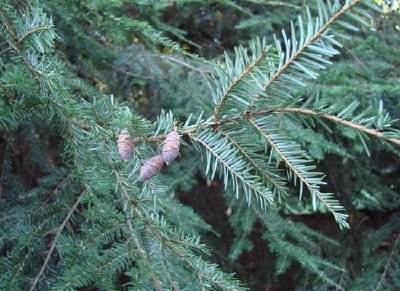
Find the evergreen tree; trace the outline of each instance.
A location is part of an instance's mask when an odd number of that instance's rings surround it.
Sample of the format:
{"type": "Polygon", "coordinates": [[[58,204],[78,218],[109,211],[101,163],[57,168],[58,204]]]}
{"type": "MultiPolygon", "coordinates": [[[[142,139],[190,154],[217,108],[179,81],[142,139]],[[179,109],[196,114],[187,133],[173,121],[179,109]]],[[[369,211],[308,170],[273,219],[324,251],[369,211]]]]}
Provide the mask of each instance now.
{"type": "Polygon", "coordinates": [[[208,289],[239,290],[284,284],[281,279],[292,273],[297,289],[357,289],[394,290],[400,288],[399,263],[399,149],[400,143],[398,70],[400,37],[390,13],[381,19],[380,9],[368,0],[268,2],[250,1],[178,1],[150,3],[143,1],[25,1],[3,0],[0,7],[0,148],[0,230],[0,290],[98,290],[203,290],[208,289]],[[212,185],[222,185],[224,204],[218,211],[226,211],[234,236],[223,261],[218,257],[215,243],[206,237],[218,236],[218,221],[211,221],[183,203],[182,192],[206,196],[198,191],[202,178],[212,185]],[[258,239],[266,242],[274,264],[254,285],[233,263],[254,248],[253,230],[258,230],[258,239]],[[209,32],[207,22],[217,36],[210,47],[196,38],[196,31],[209,32]],[[301,217],[316,212],[330,231],[324,231],[301,217]],[[230,16],[228,23],[215,25],[216,20],[230,16]],[[275,34],[276,26],[284,26],[282,32],[275,34]],[[232,271],[239,271],[243,283],[232,271]]]}

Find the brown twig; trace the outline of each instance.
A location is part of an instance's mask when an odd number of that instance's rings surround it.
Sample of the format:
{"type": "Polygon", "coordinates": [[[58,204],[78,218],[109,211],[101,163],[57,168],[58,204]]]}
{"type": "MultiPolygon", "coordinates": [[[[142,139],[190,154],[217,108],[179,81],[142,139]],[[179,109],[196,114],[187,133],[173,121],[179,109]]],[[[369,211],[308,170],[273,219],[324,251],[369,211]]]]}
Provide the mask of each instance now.
{"type": "Polygon", "coordinates": [[[400,146],[400,139],[392,138],[385,137],[383,133],[377,129],[372,129],[368,128],[361,124],[354,123],[350,121],[340,118],[336,116],[318,112],[314,110],[310,109],[296,108],[286,108],[282,109],[278,109],[272,112],[291,112],[295,113],[306,114],[320,117],[352,128],[366,133],[385,140],[389,142],[393,143],[400,146]]]}
{"type": "Polygon", "coordinates": [[[72,118],[71,123],[74,125],[86,131],[88,131],[92,128],[91,127],[90,125],[81,123],[75,119],[73,119],[72,118]]]}
{"type": "Polygon", "coordinates": [[[3,21],[7,29],[10,33],[16,42],[18,42],[19,39],[15,30],[6,14],[1,6],[0,7],[0,14],[3,16],[4,20],[5,21],[3,21]]]}
{"type": "MultiPolygon", "coordinates": [[[[184,135],[188,135],[196,131],[207,128],[218,128],[218,126],[225,124],[242,120],[247,120],[254,116],[266,115],[276,113],[295,113],[306,114],[320,117],[352,128],[366,133],[375,137],[380,138],[397,145],[400,145],[400,139],[394,138],[385,137],[383,133],[377,129],[372,129],[368,128],[361,124],[354,123],[350,121],[336,117],[336,116],[318,112],[318,111],[312,109],[296,108],[279,108],[277,109],[273,109],[253,111],[245,111],[241,114],[231,116],[231,117],[208,123],[202,124],[196,127],[191,128],[186,130],[179,131],[180,134],[184,135]]],[[[146,137],[139,137],[134,139],[134,143],[138,144],[143,141],[150,142],[152,143],[161,141],[165,139],[165,135],[161,135],[146,137]]],[[[80,123],[76,121],[73,121],[73,124],[85,130],[90,130],[92,126],[80,123]]]]}
{"type": "Polygon", "coordinates": [[[103,61],[103,63],[117,71],[131,77],[144,79],[153,80],[157,79],[159,78],[149,76],[145,76],[134,74],[121,68],[119,68],[105,61],[103,61]]]}
{"type": "Polygon", "coordinates": [[[50,28],[50,27],[46,25],[38,27],[37,27],[33,29],[26,32],[23,36],[18,39],[17,43],[18,45],[22,43],[26,37],[27,37],[32,34],[41,30],[51,29],[50,28]]]}
{"type": "Polygon", "coordinates": [[[392,250],[388,260],[385,267],[384,272],[383,272],[380,280],[377,285],[373,290],[375,291],[378,290],[384,279],[388,270],[390,263],[392,259],[394,253],[396,249],[400,236],[400,235],[398,235],[392,250]]]}
{"type": "Polygon", "coordinates": [[[11,141],[7,140],[7,143],[4,155],[4,159],[3,162],[1,175],[0,180],[0,200],[1,202],[1,197],[3,190],[3,182],[5,174],[5,169],[7,158],[9,148],[9,144],[10,142],[11,141]]]}
{"type": "Polygon", "coordinates": [[[58,229],[53,241],[51,245],[45,260],[39,272],[35,278],[30,288],[30,291],[34,291],[42,275],[43,275],[46,268],[51,258],[51,256],[53,252],[56,247],[56,244],[61,234],[72,215],[74,213],[78,206],[80,202],[80,197],[82,196],[79,196],[76,201],[75,203],[70,209],[67,215],[62,223],[58,229]]]}

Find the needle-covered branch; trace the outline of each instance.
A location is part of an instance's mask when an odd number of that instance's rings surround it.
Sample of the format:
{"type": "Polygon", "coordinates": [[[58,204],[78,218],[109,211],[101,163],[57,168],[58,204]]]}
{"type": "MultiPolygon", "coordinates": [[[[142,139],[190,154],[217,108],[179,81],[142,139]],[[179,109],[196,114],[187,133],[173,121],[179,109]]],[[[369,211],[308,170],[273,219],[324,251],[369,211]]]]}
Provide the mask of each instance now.
{"type": "MultiPolygon", "coordinates": [[[[386,136],[390,134],[392,135],[396,134],[400,137],[400,132],[392,132],[394,133],[388,132],[386,133],[382,131],[375,128],[372,128],[361,123],[354,122],[350,120],[347,120],[331,114],[327,114],[323,112],[318,112],[317,110],[301,108],[284,108],[282,109],[278,109],[273,112],[280,113],[295,113],[307,115],[324,119],[331,121],[335,123],[340,124],[353,129],[363,132],[367,134],[394,144],[400,147],[400,138],[391,137],[386,136]]],[[[259,112],[260,115],[263,112],[259,112]]]]}
{"type": "Polygon", "coordinates": [[[76,210],[80,202],[81,196],[79,196],[75,203],[74,203],[68,212],[65,218],[58,229],[50,247],[47,253],[47,255],[43,264],[39,272],[35,278],[34,279],[30,287],[29,291],[34,291],[42,276],[43,276],[47,266],[56,247],[57,242],[65,227],[69,221],[71,217],[76,210]]]}
{"type": "Polygon", "coordinates": [[[320,190],[320,185],[324,185],[322,173],[312,171],[315,167],[305,158],[306,156],[305,152],[297,145],[290,141],[277,131],[271,123],[272,119],[262,118],[254,119],[250,118],[249,121],[265,140],[271,148],[270,155],[274,155],[279,160],[283,161],[289,172],[293,173],[293,179],[295,184],[297,179],[300,183],[300,190],[299,195],[301,200],[303,189],[303,185],[307,188],[311,195],[313,200],[313,206],[315,210],[317,207],[317,203],[316,198],[333,214],[340,227],[350,227],[346,221],[348,215],[343,213],[345,210],[336,199],[333,198],[333,194],[329,193],[322,193],[320,190]]]}
{"type": "MultiPolygon", "coordinates": [[[[329,59],[333,56],[339,53],[334,47],[341,45],[335,38],[333,24],[341,17],[350,11],[357,5],[361,3],[361,0],[346,1],[345,5],[337,2],[333,5],[329,2],[325,3],[319,0],[318,3],[318,16],[313,18],[309,9],[307,9],[307,17],[304,21],[300,15],[298,18],[298,30],[292,21],[290,33],[287,35],[285,31],[282,31],[284,46],[283,49],[280,41],[275,37],[276,48],[278,52],[279,62],[275,66],[268,79],[262,87],[264,94],[260,94],[250,100],[248,109],[260,108],[268,106],[272,102],[276,102],[275,99],[279,102],[278,96],[282,97],[284,102],[289,102],[292,98],[291,94],[295,89],[297,85],[305,86],[305,80],[310,79],[316,79],[319,70],[325,69],[325,65],[331,63],[329,59]],[[264,101],[258,104],[259,99],[264,99],[264,101]],[[307,23],[305,27],[303,23],[307,23]]],[[[360,16],[353,14],[352,17],[353,21],[364,23],[363,19],[364,15],[360,16]]],[[[353,27],[342,20],[341,25],[347,27],[353,27]]]]}

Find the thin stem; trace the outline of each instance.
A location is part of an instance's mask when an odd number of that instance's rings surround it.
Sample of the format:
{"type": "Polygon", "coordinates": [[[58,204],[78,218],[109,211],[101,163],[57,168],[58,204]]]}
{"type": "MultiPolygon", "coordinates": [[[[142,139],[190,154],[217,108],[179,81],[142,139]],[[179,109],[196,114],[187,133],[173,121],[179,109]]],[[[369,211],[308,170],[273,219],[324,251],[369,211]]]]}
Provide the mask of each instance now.
{"type": "Polygon", "coordinates": [[[50,27],[46,25],[38,27],[37,27],[33,29],[26,32],[23,36],[19,38],[17,42],[18,44],[18,45],[22,43],[25,39],[25,38],[34,33],[42,30],[50,29],[50,27]]]}
{"type": "MultiPolygon", "coordinates": [[[[373,136],[380,138],[400,146],[400,139],[392,138],[385,137],[383,133],[376,129],[372,129],[368,128],[361,124],[354,123],[350,121],[340,118],[336,116],[318,112],[314,110],[310,109],[296,108],[286,108],[282,109],[278,109],[273,112],[291,112],[295,113],[306,114],[320,117],[352,128],[366,133],[373,136]]],[[[260,110],[258,113],[259,114],[263,113],[260,110]]]]}
{"type": "Polygon", "coordinates": [[[202,74],[207,73],[211,73],[211,71],[209,70],[205,70],[197,68],[186,62],[182,60],[169,56],[162,56],[161,59],[166,60],[168,60],[174,62],[190,69],[198,72],[202,74]]]}
{"type": "Polygon", "coordinates": [[[70,209],[67,215],[62,223],[58,229],[55,237],[52,243],[45,260],[39,272],[35,278],[30,288],[30,291],[34,291],[36,286],[37,285],[47,266],[51,258],[51,256],[56,246],[56,244],[62,232],[73,214],[77,208],[80,202],[80,197],[82,196],[79,196],[76,201],[75,203],[70,209]]]}
{"type": "Polygon", "coordinates": [[[117,71],[131,77],[144,79],[153,80],[157,79],[158,78],[148,76],[144,76],[135,74],[125,70],[121,68],[119,68],[105,61],[102,62],[107,65],[117,71]]]}
{"type": "Polygon", "coordinates": [[[293,165],[282,152],[275,143],[270,137],[253,119],[249,119],[250,124],[259,131],[271,146],[273,149],[277,154],[284,162],[305,185],[312,191],[315,190],[307,181],[301,174],[293,165]]]}
{"type": "Polygon", "coordinates": [[[69,178],[71,174],[71,173],[65,177],[58,183],[57,184],[54,189],[50,194],[45,201],[42,202],[40,207],[39,207],[33,212],[37,212],[38,211],[45,206],[48,202],[54,195],[58,193],[62,186],[66,183],[69,178]]]}
{"type": "Polygon", "coordinates": [[[383,272],[380,280],[377,285],[373,290],[375,291],[378,290],[383,281],[386,276],[388,269],[394,253],[396,249],[400,236],[400,235],[398,235],[395,243],[392,250],[388,260],[385,267],[384,272],[383,272]]]}
{"type": "MultiPolygon", "coordinates": [[[[364,125],[355,123],[329,114],[321,113],[311,109],[295,108],[279,108],[281,109],[250,111],[246,111],[239,115],[235,115],[225,119],[221,119],[217,121],[209,123],[200,124],[199,126],[178,132],[183,135],[188,135],[196,131],[208,128],[216,128],[220,125],[228,124],[228,123],[237,121],[247,119],[253,116],[267,115],[274,113],[289,113],[291,112],[296,113],[307,114],[320,117],[331,121],[336,122],[360,131],[364,132],[368,134],[395,144],[400,146],[400,139],[394,138],[385,137],[383,133],[377,129],[371,129],[364,126],[364,125]]],[[[147,138],[146,141],[151,142],[158,142],[165,139],[165,135],[160,135],[147,138]]],[[[144,139],[142,138],[138,138],[134,140],[139,143],[144,139]]]]}
{"type": "Polygon", "coordinates": [[[71,124],[80,128],[83,130],[87,131],[91,129],[91,126],[87,124],[84,124],[75,119],[71,119],[70,122],[71,120],[71,124]]]}
{"type": "MultiPolygon", "coordinates": [[[[346,120],[333,115],[322,113],[312,109],[298,108],[278,108],[276,109],[272,109],[252,111],[246,111],[241,114],[231,116],[231,117],[208,123],[204,123],[188,129],[179,131],[180,134],[185,135],[189,135],[197,131],[208,128],[218,128],[218,126],[247,119],[253,116],[259,116],[277,113],[295,113],[306,114],[320,117],[352,128],[358,130],[400,146],[400,139],[385,137],[383,133],[377,129],[370,129],[363,125],[346,120]]],[[[134,138],[134,143],[137,144],[143,141],[152,143],[164,140],[166,136],[162,134],[162,135],[153,136],[145,138],[143,137],[134,138]]],[[[84,130],[91,130],[91,125],[81,123],[73,119],[70,123],[84,130]]]]}
{"type": "Polygon", "coordinates": [[[9,148],[9,144],[10,142],[11,141],[7,140],[7,143],[4,155],[4,159],[3,162],[1,175],[0,180],[0,200],[1,202],[1,198],[3,190],[3,183],[5,174],[5,170],[7,159],[8,152],[9,148]]]}
{"type": "MultiPolygon", "coordinates": [[[[157,237],[161,244],[162,244],[169,248],[174,254],[178,256],[186,262],[189,267],[195,271],[197,275],[202,286],[203,286],[203,281],[202,283],[201,277],[203,276],[207,279],[208,279],[206,275],[202,272],[195,266],[193,264],[190,260],[175,247],[169,242],[173,242],[177,243],[178,241],[171,239],[168,240],[161,236],[160,235],[157,231],[153,231],[154,235],[157,237]]],[[[137,212],[141,217],[142,215],[139,210],[135,209],[136,213],[137,212]]],[[[183,241],[179,241],[180,244],[183,241]]]]}
{"type": "MultiPolygon", "coordinates": [[[[144,261],[149,264],[147,253],[143,247],[139,238],[135,231],[131,218],[130,219],[129,214],[126,210],[125,212],[126,218],[129,231],[130,231],[132,239],[139,252],[141,256],[144,261]]],[[[161,285],[159,281],[158,281],[156,277],[152,276],[152,278],[155,288],[159,291],[163,290],[161,285]]]]}
{"type": "MultiPolygon", "coordinates": [[[[15,30],[3,9],[0,4],[0,13],[3,17],[3,22],[8,31],[11,35],[15,42],[18,42],[19,39],[15,30]]],[[[4,38],[7,42],[15,51],[20,52],[17,46],[14,45],[12,41],[9,41],[5,36],[4,38]]]]}

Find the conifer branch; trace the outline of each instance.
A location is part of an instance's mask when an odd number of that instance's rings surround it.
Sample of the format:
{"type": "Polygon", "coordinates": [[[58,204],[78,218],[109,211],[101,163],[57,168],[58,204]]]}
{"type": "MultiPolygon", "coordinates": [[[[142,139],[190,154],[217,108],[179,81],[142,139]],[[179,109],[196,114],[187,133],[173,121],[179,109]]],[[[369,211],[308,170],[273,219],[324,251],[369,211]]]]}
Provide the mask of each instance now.
{"type": "MultiPolygon", "coordinates": [[[[130,232],[132,239],[142,258],[147,264],[150,264],[146,250],[143,247],[137,235],[133,226],[133,223],[130,217],[130,214],[126,211],[124,211],[126,217],[128,228],[130,232]]],[[[157,278],[153,275],[152,274],[151,278],[154,284],[154,286],[158,291],[162,291],[163,289],[160,283],[157,278]]]]}
{"type": "MultiPolygon", "coordinates": [[[[306,114],[319,117],[341,124],[363,132],[368,134],[395,144],[400,146],[400,139],[394,138],[385,137],[383,133],[377,129],[372,129],[365,126],[361,124],[359,124],[340,118],[336,116],[324,113],[321,113],[315,110],[310,109],[298,108],[285,108],[281,109],[277,109],[272,112],[281,112],[286,113],[290,112],[295,113],[306,114]]],[[[260,115],[264,112],[259,111],[254,114],[260,115]]]]}
{"type": "MultiPolygon", "coordinates": [[[[312,109],[296,108],[279,108],[277,109],[269,110],[246,111],[239,115],[235,115],[215,122],[199,124],[201,125],[185,130],[178,131],[181,135],[189,135],[194,132],[208,128],[218,128],[218,126],[247,119],[254,116],[266,116],[275,113],[296,113],[312,115],[314,116],[323,118],[349,127],[363,132],[370,135],[380,138],[400,146],[400,139],[387,137],[382,132],[377,129],[372,129],[360,124],[349,121],[330,114],[322,113],[312,109]]],[[[155,136],[151,136],[146,139],[142,138],[136,138],[134,142],[138,143],[144,140],[148,142],[158,142],[165,139],[165,135],[159,135],[155,136]]],[[[89,125],[82,125],[82,128],[89,128],[89,125]]]]}
{"type": "Polygon", "coordinates": [[[253,119],[249,118],[249,123],[253,125],[262,135],[267,141],[278,155],[290,169],[290,170],[294,172],[297,177],[311,190],[309,191],[313,191],[315,190],[297,170],[282,152],[276,145],[271,138],[253,119]]]}
{"type": "MultiPolygon", "coordinates": [[[[272,192],[269,192],[266,188],[259,187],[258,183],[253,179],[256,177],[249,175],[246,165],[241,160],[235,161],[235,152],[229,147],[229,143],[224,143],[224,139],[219,139],[215,134],[211,133],[208,137],[204,135],[201,138],[193,134],[189,134],[190,139],[196,142],[206,149],[223,167],[225,186],[227,186],[228,180],[228,172],[230,173],[233,180],[234,189],[238,194],[238,181],[241,182],[245,191],[246,197],[249,202],[251,198],[248,192],[253,193],[260,202],[262,208],[265,209],[267,205],[273,203],[273,197],[272,192]],[[221,152],[216,150],[216,148],[220,148],[221,152]],[[212,140],[209,139],[210,135],[212,140]]],[[[217,165],[215,162],[211,171],[215,173],[217,165]]],[[[207,163],[211,164],[211,160],[207,163]]]]}
{"type": "Polygon", "coordinates": [[[54,190],[51,191],[48,196],[46,200],[41,203],[40,207],[39,207],[33,212],[36,212],[40,210],[42,208],[46,206],[46,205],[51,199],[55,195],[59,192],[61,188],[68,180],[71,174],[69,174],[65,177],[55,185],[54,190]]]}
{"type": "Polygon", "coordinates": [[[221,97],[215,108],[214,113],[214,119],[217,123],[219,120],[219,113],[221,108],[223,104],[237,84],[248,74],[249,74],[251,70],[263,60],[266,54],[266,50],[262,50],[260,55],[242,71],[242,73],[234,80],[233,81],[225,91],[221,97]]]}
{"type": "Polygon", "coordinates": [[[44,26],[40,26],[30,30],[24,33],[24,35],[23,35],[18,39],[17,43],[18,45],[22,43],[25,39],[27,37],[34,33],[38,32],[38,31],[50,29],[50,27],[46,25],[42,25],[44,26]]]}
{"type": "MultiPolygon", "coordinates": [[[[11,25],[11,21],[9,19],[7,15],[4,11],[1,5],[0,6],[0,13],[2,16],[4,20],[3,22],[8,31],[11,35],[15,42],[18,42],[19,39],[16,32],[14,27],[11,25]]],[[[4,37],[8,44],[12,47],[18,52],[19,52],[19,49],[11,42],[5,37],[4,37]]]]}
{"type": "Polygon", "coordinates": [[[91,129],[91,126],[89,124],[85,124],[80,122],[77,120],[73,118],[70,120],[72,125],[76,126],[83,130],[87,131],[91,129]]]}
{"type": "Polygon", "coordinates": [[[168,237],[158,231],[157,226],[152,219],[149,219],[140,213],[138,209],[133,209],[139,214],[147,224],[148,228],[161,244],[182,260],[189,268],[195,272],[203,289],[204,284],[202,278],[212,284],[222,289],[233,290],[242,290],[235,279],[232,278],[232,275],[227,275],[220,271],[215,264],[209,263],[196,254],[195,255],[194,249],[210,255],[207,249],[199,243],[199,238],[181,237],[183,233],[177,233],[170,229],[168,230],[168,237]],[[229,287],[224,287],[225,286],[231,286],[229,287]]]}
{"type": "MultiPolygon", "coordinates": [[[[338,24],[355,31],[354,21],[368,26],[369,12],[357,7],[347,14],[352,7],[365,0],[312,0],[304,18],[300,16],[297,27],[292,23],[289,33],[282,31],[284,46],[276,39],[276,53],[266,44],[267,39],[251,41],[247,47],[236,47],[232,60],[226,52],[224,66],[217,66],[211,80],[204,75],[207,69],[180,58],[168,57],[169,51],[151,53],[145,46],[151,44],[185,52],[151,23],[185,42],[184,31],[170,26],[162,28],[165,19],[157,20],[167,6],[145,7],[143,15],[118,4],[97,3],[83,4],[78,1],[64,5],[62,1],[34,1],[27,6],[20,1],[6,1],[0,7],[0,28],[2,67],[0,99],[0,128],[6,129],[0,137],[5,158],[0,164],[0,204],[4,213],[0,220],[2,258],[0,262],[0,289],[86,289],[92,286],[106,290],[118,288],[149,288],[159,291],[168,288],[240,290],[241,283],[201,257],[211,255],[211,250],[201,243],[197,233],[210,227],[189,208],[167,193],[179,186],[190,188],[197,179],[181,175],[201,162],[199,155],[178,161],[168,171],[151,181],[141,183],[135,177],[141,160],[154,155],[172,127],[177,126],[183,142],[198,149],[205,156],[207,172],[212,177],[220,176],[226,188],[246,199],[230,203],[228,214],[237,234],[231,258],[252,247],[250,236],[258,217],[263,235],[276,255],[276,275],[288,271],[293,262],[314,273],[311,278],[298,278],[297,283],[324,289],[316,275],[335,285],[339,275],[330,260],[337,261],[337,252],[323,246],[324,236],[271,210],[263,216],[261,209],[272,204],[275,196],[287,191],[283,167],[301,194],[310,192],[315,211],[320,204],[324,213],[330,210],[341,227],[348,227],[343,208],[331,193],[322,193],[324,175],[316,170],[311,157],[319,158],[329,152],[351,156],[352,150],[346,150],[307,127],[319,121],[327,129],[334,125],[350,138],[371,136],[400,146],[400,139],[395,121],[379,106],[379,114],[370,116],[370,108],[359,114],[357,106],[344,107],[349,98],[329,102],[329,96],[316,94],[313,107],[313,93],[301,106],[296,85],[305,85],[338,54],[335,28],[338,24]],[[89,79],[96,84],[103,78],[126,91],[128,83],[119,83],[121,74],[147,79],[144,85],[174,97],[165,106],[178,109],[177,115],[162,112],[154,124],[115,99],[106,96],[83,79],[89,79]],[[199,115],[193,123],[191,114],[183,124],[179,121],[187,114],[179,104],[192,101],[193,92],[202,94],[204,88],[195,77],[198,72],[205,78],[211,90],[211,104],[202,106],[209,116],[199,115]],[[139,50],[151,58],[139,66],[150,72],[149,76],[138,76],[126,68],[118,68],[100,59],[112,59],[117,50],[120,64],[130,59],[130,54],[139,50]],[[117,155],[115,133],[127,128],[136,143],[142,141],[129,161],[123,162],[117,155]],[[26,168],[35,163],[34,189],[26,192],[26,168]],[[62,155],[43,145],[48,139],[60,141],[64,146],[62,155]],[[75,227],[74,219],[78,212],[87,218],[80,222],[79,235],[70,235],[67,229],[75,227]],[[57,36],[50,15],[54,17],[67,44],[56,46],[57,36]],[[184,76],[172,69],[177,63],[197,73],[184,76]],[[11,131],[18,131],[17,143],[7,135],[11,131]],[[76,188],[87,189],[77,200],[76,188]],[[306,152],[296,139],[310,146],[306,152]],[[125,274],[133,279],[124,286],[125,274]],[[153,80],[166,80],[158,87],[153,80]],[[77,64],[65,68],[67,60],[77,64]],[[245,202],[253,202],[253,207],[245,207],[245,202]],[[187,87],[187,94],[176,94],[187,87]],[[74,176],[74,183],[69,183],[70,174],[74,176]],[[168,66],[158,66],[161,59],[168,66]],[[321,256],[320,250],[326,250],[326,256],[321,256]],[[132,40],[132,32],[140,38],[132,40]],[[80,211],[82,203],[89,206],[80,211]],[[317,11],[316,17],[311,16],[311,11],[317,11]],[[61,263],[62,269],[52,270],[61,263]],[[18,161],[13,158],[18,153],[18,161]]],[[[380,263],[356,278],[343,278],[344,289],[366,282],[376,288],[398,286],[390,280],[399,244],[399,235],[391,252],[377,256],[360,248],[360,263],[365,264],[377,257],[380,263]],[[372,254],[367,261],[364,254],[372,254]]],[[[382,189],[382,201],[378,195],[354,197],[358,209],[397,206],[392,189],[382,189]]],[[[308,212],[308,208],[289,203],[285,207],[292,215],[308,212]]],[[[397,226],[398,216],[374,236],[390,235],[389,229],[397,226]]],[[[248,19],[254,23],[274,11],[262,10],[260,15],[248,19]]],[[[371,177],[370,194],[382,185],[371,177]]],[[[283,15],[264,22],[269,24],[287,17],[283,15]]],[[[368,172],[366,168],[356,169],[361,177],[368,172]]],[[[380,45],[369,41],[368,48],[380,45]]],[[[358,52],[369,51],[360,45],[358,52]]],[[[175,23],[182,22],[178,14],[175,23]]],[[[274,29],[267,27],[267,34],[274,29]]]]}
{"type": "MultiPolygon", "coordinates": [[[[361,0],[354,0],[353,2],[344,7],[336,13],[330,16],[330,17],[326,23],[314,33],[314,35],[309,39],[300,47],[298,49],[277,71],[273,74],[263,88],[265,92],[276,79],[282,75],[288,67],[290,67],[302,54],[306,49],[321,37],[324,33],[337,19],[339,17],[347,12],[353,8],[353,7],[361,2],[361,0]]],[[[251,109],[254,105],[263,95],[258,95],[250,102],[249,109],[251,109]]],[[[289,51],[285,53],[290,53],[289,51]]]]}
{"type": "MultiPolygon", "coordinates": [[[[146,251],[143,247],[137,234],[134,228],[130,213],[126,210],[124,210],[127,225],[133,242],[139,253],[141,258],[146,262],[148,266],[150,266],[150,262],[148,258],[148,255],[146,251]]],[[[123,181],[118,172],[113,165],[110,156],[109,158],[109,164],[116,179],[118,186],[123,194],[125,202],[129,204],[131,200],[128,192],[124,185],[123,181]]],[[[151,278],[157,291],[163,291],[161,284],[154,274],[151,274],[151,278]]],[[[135,212],[141,216],[141,214],[135,207],[135,212]]]]}
{"type": "MultiPolygon", "coordinates": [[[[306,248],[299,247],[299,246],[292,243],[290,239],[298,236],[299,234],[308,243],[313,244],[312,236],[309,228],[303,228],[299,225],[295,225],[291,220],[284,220],[278,215],[265,216],[256,208],[252,206],[252,210],[267,230],[266,238],[269,242],[272,251],[277,253],[278,256],[283,254],[287,259],[296,261],[306,269],[308,269],[325,281],[326,281],[340,290],[345,290],[342,286],[331,279],[330,274],[324,270],[327,267],[334,270],[343,271],[339,267],[325,259],[322,258],[316,255],[306,248]]],[[[320,239],[318,242],[321,243],[320,239]]]]}
{"type": "MultiPolygon", "coordinates": [[[[74,290],[69,286],[74,283],[73,282],[85,277],[85,275],[92,274],[96,274],[102,270],[106,268],[112,268],[114,262],[118,263],[119,260],[126,257],[126,253],[128,252],[125,252],[118,254],[118,256],[113,256],[108,260],[101,262],[101,265],[94,268],[87,268],[82,270],[77,274],[76,274],[68,280],[65,284],[60,287],[56,288],[58,289],[63,290],[74,290]]],[[[32,291],[34,290],[29,290],[32,291]]]]}
{"type": "MultiPolygon", "coordinates": [[[[232,136],[228,134],[224,131],[219,128],[216,128],[216,131],[220,133],[220,134],[228,139],[241,153],[245,158],[253,167],[257,172],[258,173],[264,177],[268,182],[272,184],[273,188],[277,189],[281,194],[286,194],[287,189],[274,178],[267,173],[261,166],[258,162],[253,159],[246,150],[246,149],[241,146],[232,136]]],[[[270,189],[273,190],[275,189],[270,189]]]]}
{"type": "Polygon", "coordinates": [[[51,256],[53,252],[56,247],[56,244],[64,229],[71,217],[77,208],[80,202],[81,194],[77,199],[75,203],[70,209],[62,223],[58,229],[55,237],[54,238],[47,255],[43,264],[39,272],[35,278],[30,288],[30,291],[34,291],[41,277],[44,273],[47,266],[51,258],[51,256]]]}
{"type": "MultiPolygon", "coordinates": [[[[286,155],[281,149],[274,141],[268,133],[251,118],[247,119],[251,125],[265,138],[268,143],[279,157],[296,177],[300,180],[300,183],[304,184],[313,197],[315,195],[323,204],[334,216],[340,227],[349,227],[346,221],[347,215],[340,212],[344,210],[344,209],[336,200],[332,199],[332,195],[328,193],[321,193],[317,184],[321,184],[321,182],[311,182],[310,178],[306,177],[306,172],[298,170],[298,166],[294,165],[292,161],[286,155]]],[[[300,193],[302,190],[302,185],[301,187],[300,193]]]]}

